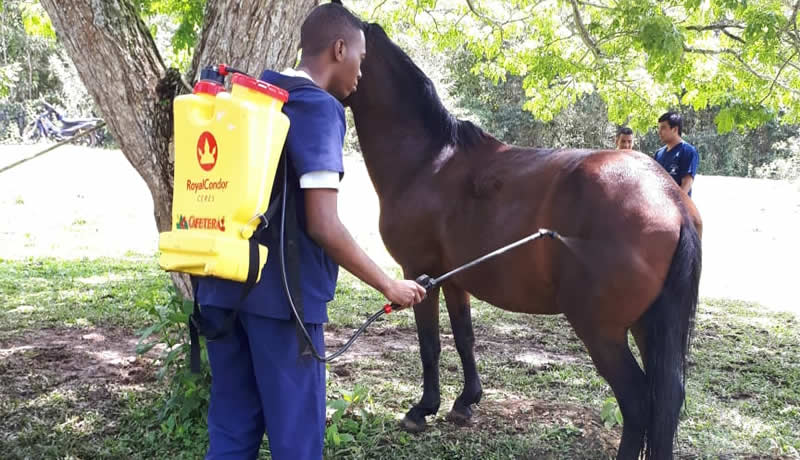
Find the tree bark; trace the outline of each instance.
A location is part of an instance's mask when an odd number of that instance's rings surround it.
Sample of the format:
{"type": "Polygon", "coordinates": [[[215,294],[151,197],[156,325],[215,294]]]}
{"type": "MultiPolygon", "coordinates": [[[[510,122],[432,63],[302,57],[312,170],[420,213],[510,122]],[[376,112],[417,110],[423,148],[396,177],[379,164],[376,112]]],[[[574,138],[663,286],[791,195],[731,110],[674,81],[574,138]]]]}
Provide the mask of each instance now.
{"type": "MultiPolygon", "coordinates": [[[[61,41],[64,45],[79,74],[126,158],[141,176],[150,190],[154,204],[154,216],[159,232],[171,229],[173,161],[170,155],[172,132],[172,99],[183,90],[178,71],[166,67],[145,24],[136,12],[131,0],[41,0],[61,41]]],[[[195,53],[192,75],[202,66],[222,62],[256,75],[263,68],[281,68],[294,62],[299,41],[299,29],[303,19],[318,2],[310,0],[208,0],[202,35],[195,53]]],[[[187,277],[172,274],[177,288],[186,298],[192,297],[187,277]]],[[[121,197],[124,204],[125,190],[109,190],[121,197]]]]}
{"type": "Polygon", "coordinates": [[[257,77],[264,68],[280,70],[294,64],[299,46],[300,26],[311,9],[318,4],[318,0],[220,0],[207,2],[203,31],[193,58],[191,77],[196,80],[199,71],[203,66],[219,63],[225,63],[257,77]]]}

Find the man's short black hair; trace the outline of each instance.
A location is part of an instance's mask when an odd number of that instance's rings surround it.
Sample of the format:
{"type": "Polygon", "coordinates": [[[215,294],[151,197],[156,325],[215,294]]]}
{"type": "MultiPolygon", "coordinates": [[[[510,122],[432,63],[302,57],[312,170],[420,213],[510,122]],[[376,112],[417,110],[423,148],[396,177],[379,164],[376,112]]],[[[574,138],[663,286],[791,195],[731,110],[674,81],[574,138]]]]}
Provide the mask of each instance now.
{"type": "Polygon", "coordinates": [[[670,128],[678,127],[678,136],[682,135],[682,119],[679,113],[669,111],[671,112],[664,113],[660,118],[659,116],[658,122],[668,122],[670,128]]]}
{"type": "Polygon", "coordinates": [[[334,3],[327,3],[313,9],[301,26],[301,48],[304,56],[316,56],[321,53],[336,40],[350,38],[354,32],[362,30],[364,25],[361,20],[340,4],[334,3]]]}
{"type": "Polygon", "coordinates": [[[633,130],[629,127],[619,127],[616,135],[617,137],[621,135],[633,135],[633,130]]]}

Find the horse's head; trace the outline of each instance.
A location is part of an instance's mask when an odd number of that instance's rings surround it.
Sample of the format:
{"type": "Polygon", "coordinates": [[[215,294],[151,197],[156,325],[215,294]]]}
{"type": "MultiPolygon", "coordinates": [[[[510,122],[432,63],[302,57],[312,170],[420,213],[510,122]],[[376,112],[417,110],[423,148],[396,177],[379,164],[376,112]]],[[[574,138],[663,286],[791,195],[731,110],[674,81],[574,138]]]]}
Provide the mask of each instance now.
{"type": "Polygon", "coordinates": [[[361,65],[362,76],[357,90],[342,102],[352,109],[363,150],[365,136],[382,144],[398,146],[398,142],[408,142],[408,138],[414,138],[418,148],[425,148],[434,153],[447,144],[463,146],[471,145],[486,138],[485,133],[471,123],[459,121],[449,113],[440,100],[432,82],[404,51],[392,41],[379,24],[364,22],[362,26],[366,44],[366,55],[361,65]],[[386,135],[390,133],[406,135],[403,139],[388,139],[386,135]]]}
{"type": "Polygon", "coordinates": [[[379,24],[364,22],[362,27],[366,42],[366,56],[361,65],[362,76],[356,91],[343,101],[345,106],[350,106],[353,110],[375,101],[370,101],[374,96],[379,94],[381,90],[387,90],[386,85],[391,85],[388,69],[391,65],[392,58],[398,53],[392,48],[397,48],[379,24]]]}

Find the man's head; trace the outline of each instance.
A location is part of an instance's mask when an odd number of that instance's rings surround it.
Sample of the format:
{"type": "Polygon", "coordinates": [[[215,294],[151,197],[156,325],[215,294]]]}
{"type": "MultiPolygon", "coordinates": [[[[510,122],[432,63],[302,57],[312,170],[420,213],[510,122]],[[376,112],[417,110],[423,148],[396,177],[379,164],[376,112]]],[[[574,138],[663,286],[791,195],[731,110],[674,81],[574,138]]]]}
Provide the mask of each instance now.
{"type": "Polygon", "coordinates": [[[676,142],[682,134],[682,120],[680,114],[673,112],[667,112],[658,118],[658,133],[660,140],[666,144],[670,144],[676,142]]]}
{"type": "Polygon", "coordinates": [[[365,39],[361,20],[339,4],[330,3],[317,6],[305,20],[301,27],[301,38],[302,60],[304,64],[313,65],[325,75],[326,90],[339,99],[344,99],[354,92],[361,76],[360,65],[366,53],[365,39]]]}
{"type": "Polygon", "coordinates": [[[631,150],[633,145],[633,132],[631,128],[627,127],[620,127],[617,132],[615,139],[616,148],[622,150],[631,150]]]}

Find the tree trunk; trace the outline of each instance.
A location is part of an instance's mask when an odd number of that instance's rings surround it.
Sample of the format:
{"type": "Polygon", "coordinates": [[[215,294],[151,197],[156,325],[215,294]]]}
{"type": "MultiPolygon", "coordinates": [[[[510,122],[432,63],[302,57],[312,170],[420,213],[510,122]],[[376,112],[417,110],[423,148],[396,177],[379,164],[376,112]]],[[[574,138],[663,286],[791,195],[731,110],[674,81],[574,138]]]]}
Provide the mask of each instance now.
{"type": "MultiPolygon", "coordinates": [[[[144,22],[138,16],[131,0],[41,0],[60,39],[76,67],[81,78],[126,157],[144,180],[153,197],[155,220],[159,231],[171,230],[173,160],[170,156],[172,129],[172,99],[183,90],[179,73],[173,69],[167,69],[144,22]]],[[[202,37],[195,53],[193,69],[220,62],[257,74],[263,68],[280,68],[293,63],[299,40],[299,29],[303,19],[317,2],[309,0],[296,1],[288,0],[208,0],[202,37]]],[[[179,291],[190,299],[191,293],[187,278],[173,273],[173,279],[179,291]]],[[[110,190],[122,197],[125,190],[110,190]]]]}
{"type": "Polygon", "coordinates": [[[300,26],[311,9],[318,4],[318,0],[223,0],[213,1],[209,0],[206,7],[204,26],[192,63],[193,79],[197,78],[202,67],[210,64],[225,63],[257,77],[264,68],[279,70],[294,64],[299,46],[300,26]]]}

